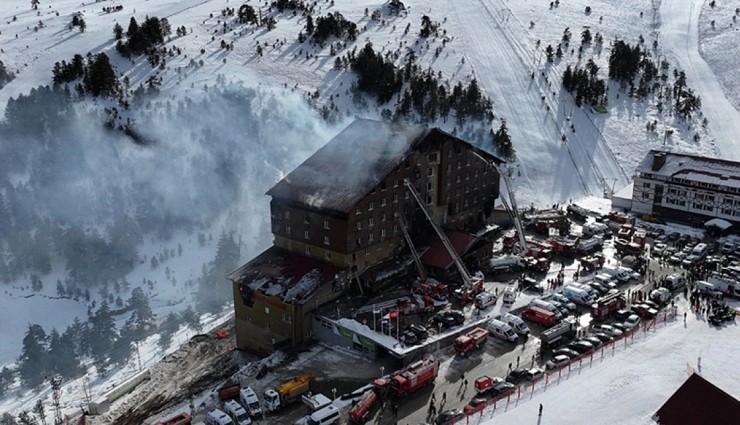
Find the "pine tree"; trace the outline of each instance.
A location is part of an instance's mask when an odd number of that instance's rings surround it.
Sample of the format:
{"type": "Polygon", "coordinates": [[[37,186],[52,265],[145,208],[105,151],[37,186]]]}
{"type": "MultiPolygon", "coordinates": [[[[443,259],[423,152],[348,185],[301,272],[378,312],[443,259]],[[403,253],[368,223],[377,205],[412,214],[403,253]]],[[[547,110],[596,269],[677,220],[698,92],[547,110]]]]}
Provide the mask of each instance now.
{"type": "Polygon", "coordinates": [[[18,417],[18,421],[19,425],[38,425],[38,423],[35,419],[28,411],[24,410],[19,413],[18,417]]]}
{"type": "Polygon", "coordinates": [[[126,35],[128,36],[126,37],[131,37],[138,32],[139,28],[139,26],[135,18],[131,17],[126,35]]]}
{"type": "Polygon", "coordinates": [[[500,127],[494,134],[494,142],[498,150],[507,158],[512,159],[515,155],[512,143],[511,138],[508,133],[508,129],[506,125],[506,121],[502,120],[500,127]]]}
{"type": "Polygon", "coordinates": [[[217,311],[223,304],[231,298],[229,285],[224,285],[225,281],[225,277],[239,265],[240,253],[239,247],[230,233],[223,232],[219,240],[215,259],[208,267],[206,273],[201,277],[198,292],[198,304],[197,306],[200,311],[209,312],[217,311]]]}
{"type": "Polygon", "coordinates": [[[0,398],[4,396],[7,390],[13,382],[15,378],[15,372],[6,366],[0,370],[0,398]]]}
{"type": "Polygon", "coordinates": [[[188,306],[181,314],[182,319],[185,324],[189,327],[197,332],[200,332],[202,328],[202,324],[201,324],[199,315],[195,312],[192,306],[188,305],[188,306]]]}
{"type": "Polygon", "coordinates": [[[132,321],[134,325],[135,332],[134,339],[139,340],[143,339],[146,334],[146,330],[152,323],[154,317],[147,297],[141,287],[138,287],[133,290],[129,299],[127,302],[127,306],[133,310],[132,321]]]}
{"type": "Polygon", "coordinates": [[[87,26],[85,21],[83,18],[79,18],[78,22],[77,26],[78,25],[80,32],[85,32],[87,26]]]}
{"type": "Polygon", "coordinates": [[[306,33],[309,34],[313,33],[313,32],[315,29],[315,27],[313,19],[311,15],[309,13],[306,18],[306,33]]]}
{"type": "Polygon", "coordinates": [[[46,415],[45,408],[43,404],[41,399],[38,399],[36,403],[33,408],[33,410],[34,414],[38,417],[43,425],[46,425],[46,415]]]}
{"type": "Polygon", "coordinates": [[[158,345],[160,349],[164,351],[170,346],[172,342],[172,338],[179,328],[180,324],[180,320],[175,314],[171,312],[166,317],[164,321],[159,328],[159,336],[158,345]]]}
{"type": "Polygon", "coordinates": [[[115,324],[108,305],[107,301],[103,301],[100,307],[90,319],[90,326],[88,329],[88,340],[95,365],[99,372],[105,371],[108,365],[108,355],[117,336],[115,324]]]}
{"type": "Polygon", "coordinates": [[[113,30],[114,36],[116,40],[121,40],[123,36],[123,30],[122,26],[118,23],[117,22],[114,26],[113,30]]]}
{"type": "Polygon", "coordinates": [[[48,363],[47,340],[46,333],[40,325],[30,323],[22,344],[22,352],[18,360],[18,370],[22,384],[28,388],[35,388],[42,384],[46,375],[48,363]]]}
{"type": "Polygon", "coordinates": [[[75,352],[75,346],[76,342],[74,340],[66,339],[59,335],[56,329],[52,329],[49,338],[49,371],[59,375],[67,379],[73,379],[81,375],[84,370],[75,352]]]}
{"type": "Polygon", "coordinates": [[[18,423],[15,418],[14,416],[7,412],[4,412],[0,418],[0,425],[18,425],[18,423]]]}

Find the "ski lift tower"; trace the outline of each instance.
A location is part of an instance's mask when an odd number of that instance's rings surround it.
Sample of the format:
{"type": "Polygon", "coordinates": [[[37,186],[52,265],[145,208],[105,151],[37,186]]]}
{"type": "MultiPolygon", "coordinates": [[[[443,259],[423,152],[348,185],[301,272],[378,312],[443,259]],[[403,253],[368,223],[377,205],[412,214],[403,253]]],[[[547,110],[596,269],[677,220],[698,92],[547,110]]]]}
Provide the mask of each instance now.
{"type": "Polygon", "coordinates": [[[62,416],[60,403],[61,391],[61,384],[62,380],[60,375],[55,375],[49,380],[51,381],[53,405],[54,415],[54,425],[63,425],[64,422],[62,416]]]}

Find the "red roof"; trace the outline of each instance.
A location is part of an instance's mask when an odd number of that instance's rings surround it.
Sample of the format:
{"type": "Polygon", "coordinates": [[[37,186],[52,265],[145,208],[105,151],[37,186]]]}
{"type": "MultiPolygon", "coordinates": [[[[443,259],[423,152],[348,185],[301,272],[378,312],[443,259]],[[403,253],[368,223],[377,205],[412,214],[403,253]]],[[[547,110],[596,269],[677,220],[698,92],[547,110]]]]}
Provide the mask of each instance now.
{"type": "MultiPolygon", "coordinates": [[[[421,261],[425,265],[440,269],[446,269],[453,264],[453,260],[449,253],[441,241],[438,238],[421,257],[421,261]]],[[[459,256],[463,256],[476,240],[476,237],[467,233],[459,231],[453,231],[446,234],[448,238],[459,256]]]]}
{"type": "Polygon", "coordinates": [[[676,391],[658,410],[653,418],[660,425],[692,425],[696,424],[735,425],[740,422],[740,401],[739,401],[699,375],[694,372],[676,391]]]}

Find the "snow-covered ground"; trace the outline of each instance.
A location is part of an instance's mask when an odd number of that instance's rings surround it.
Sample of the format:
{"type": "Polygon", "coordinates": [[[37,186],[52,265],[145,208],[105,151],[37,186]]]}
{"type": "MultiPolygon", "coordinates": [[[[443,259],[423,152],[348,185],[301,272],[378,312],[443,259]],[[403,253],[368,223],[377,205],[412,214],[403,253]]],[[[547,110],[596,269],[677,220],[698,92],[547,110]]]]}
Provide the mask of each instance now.
{"type": "MultiPolygon", "coordinates": [[[[438,0],[404,0],[409,12],[397,17],[384,16],[384,22],[371,21],[363,12],[382,7],[386,1],[335,0],[319,0],[317,15],[338,11],[364,29],[353,46],[361,47],[369,40],[377,50],[398,51],[414,50],[422,67],[430,66],[452,84],[477,78],[485,94],[494,101],[495,127],[505,118],[519,158],[512,174],[519,204],[549,205],[587,196],[601,196],[603,190],[626,184],[636,164],[649,149],[661,147],[740,160],[740,149],[735,139],[740,132],[738,71],[740,67],[737,27],[732,19],[739,0],[725,0],[712,10],[704,0],[621,1],[597,0],[564,1],[551,10],[548,2],[497,0],[458,1],[438,0]],[[565,27],[570,27],[576,40],[584,26],[601,33],[606,41],[601,54],[589,48],[580,64],[592,57],[601,68],[600,76],[605,76],[609,41],[618,37],[632,43],[642,34],[648,43],[658,39],[659,54],[687,73],[689,86],[701,96],[703,114],[709,119],[708,129],[699,128],[696,116],[690,125],[659,115],[654,108],[611,95],[607,115],[573,107],[573,97],[559,91],[560,76],[567,62],[576,61],[566,53],[562,62],[547,66],[537,40],[544,45],[558,42],[565,27]],[[417,33],[422,15],[428,15],[447,32],[440,56],[433,52],[443,45],[441,37],[418,42],[417,33]],[[660,119],[658,135],[645,131],[646,122],[660,119]],[[675,129],[674,136],[664,141],[664,129],[675,129]],[[692,139],[696,132],[702,137],[698,143],[692,139]]],[[[129,0],[124,3],[59,0],[41,3],[38,11],[31,10],[29,2],[4,2],[0,12],[0,59],[18,77],[0,90],[0,114],[7,100],[51,82],[53,63],[71,59],[74,54],[106,52],[121,75],[129,78],[133,88],[155,75],[162,77],[161,98],[172,100],[198,96],[214,85],[235,81],[295,93],[277,98],[291,108],[302,96],[319,91],[313,106],[336,104],[340,115],[378,118],[378,108],[355,105],[348,90],[354,77],[333,71],[334,58],[328,49],[298,43],[297,38],[306,18],[283,13],[273,31],[236,24],[233,17],[223,18],[220,10],[241,5],[227,0],[129,0]],[[172,27],[186,26],[187,35],[170,37],[166,46],[180,48],[183,54],[168,58],[165,70],[152,69],[143,57],[131,62],[115,53],[112,29],[116,21],[126,29],[131,16],[142,22],[145,16],[167,17],[172,27]],[[74,13],[81,12],[88,26],[84,33],[68,27],[74,13]],[[101,8],[123,3],[124,10],[106,14],[101,8]],[[219,48],[221,40],[235,43],[232,51],[219,48]],[[255,43],[264,45],[263,57],[256,54],[255,43]]],[[[0,364],[14,360],[18,353],[21,338],[29,322],[42,324],[48,332],[53,325],[62,330],[75,316],[86,317],[87,304],[72,300],[52,300],[61,266],[44,278],[45,290],[34,296],[19,283],[3,288],[0,300],[0,364]]],[[[214,258],[215,242],[201,248],[186,235],[179,235],[168,248],[184,245],[183,257],[172,258],[155,270],[143,263],[126,278],[136,287],[145,278],[158,283],[151,292],[154,311],[162,316],[183,303],[186,282],[199,274],[201,264],[214,258]],[[176,284],[164,276],[165,267],[171,268],[176,284]]],[[[284,168],[254,175],[261,179],[270,174],[274,180],[295,166],[296,160],[283,162],[284,168]]],[[[285,156],[310,154],[287,143],[283,149],[285,156]]],[[[155,241],[144,248],[148,256],[165,248],[155,241]]],[[[311,147],[326,142],[334,130],[324,130],[311,147]]],[[[2,409],[18,410],[27,399],[1,405],[2,409]]],[[[250,198],[251,202],[263,202],[259,211],[267,212],[268,197],[250,198]]],[[[248,0],[249,4],[268,14],[266,3],[248,0]]],[[[250,239],[266,216],[248,226],[250,239]]],[[[275,165],[260,161],[250,166],[268,168],[275,165]]],[[[272,181],[254,181],[254,186],[269,187],[272,181]]],[[[450,131],[455,123],[438,122],[450,131]]],[[[463,138],[469,128],[455,128],[463,138]]],[[[295,115],[304,113],[303,108],[292,108],[295,115]]],[[[260,244],[250,240],[255,251],[260,244]]]]}
{"type": "Polygon", "coordinates": [[[593,362],[584,361],[582,368],[575,368],[569,373],[565,370],[560,378],[554,373],[545,389],[542,385],[534,393],[524,392],[519,400],[507,406],[505,402],[485,412],[482,417],[471,417],[470,424],[545,424],[550,425],[582,423],[590,417],[597,423],[621,425],[653,425],[651,418],[662,405],[694,371],[734,397],[740,399],[740,370],[727,366],[734,363],[740,339],[740,326],[732,322],[720,328],[711,326],[697,315],[690,313],[684,325],[681,314],[688,308],[684,299],[678,303],[679,319],[657,325],[656,331],[638,332],[634,342],[625,348],[618,346],[613,353],[606,351],[603,357],[595,354],[593,362]],[[543,416],[538,417],[539,404],[543,404],[543,416]]]}

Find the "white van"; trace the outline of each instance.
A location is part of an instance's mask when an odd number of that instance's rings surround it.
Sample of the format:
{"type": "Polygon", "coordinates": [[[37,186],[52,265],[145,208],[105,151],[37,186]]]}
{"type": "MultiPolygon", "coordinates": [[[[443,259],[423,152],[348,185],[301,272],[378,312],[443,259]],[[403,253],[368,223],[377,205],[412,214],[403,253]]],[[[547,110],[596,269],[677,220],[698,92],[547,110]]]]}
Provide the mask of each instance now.
{"type": "Polygon", "coordinates": [[[578,282],[572,281],[565,285],[573,287],[578,288],[586,292],[594,299],[598,299],[600,295],[599,294],[596,290],[588,285],[578,282]]]}
{"type": "Polygon", "coordinates": [[[240,394],[239,398],[241,403],[245,408],[250,416],[254,418],[258,417],[262,415],[262,411],[259,399],[254,391],[249,387],[247,387],[240,390],[240,394]]]}
{"type": "Polygon", "coordinates": [[[481,310],[493,305],[497,302],[497,297],[493,293],[486,291],[477,294],[474,301],[475,307],[481,310]]]}
{"type": "Polygon", "coordinates": [[[695,283],[696,287],[699,291],[700,292],[709,295],[716,295],[720,293],[721,293],[714,284],[710,283],[706,281],[696,281],[695,283]]]}
{"type": "Polygon", "coordinates": [[[553,304],[543,300],[534,298],[530,303],[530,306],[534,306],[551,312],[555,315],[558,320],[562,320],[563,316],[562,312],[553,304]]]}
{"type": "Polygon", "coordinates": [[[676,274],[669,275],[666,279],[665,284],[668,289],[673,290],[677,289],[685,285],[686,282],[682,274],[674,273],[676,274]]]}
{"type": "Polygon", "coordinates": [[[599,274],[605,274],[609,275],[613,279],[615,279],[621,283],[626,283],[632,278],[632,274],[626,270],[620,268],[606,267],[602,267],[599,274]]]}
{"type": "Polygon", "coordinates": [[[252,421],[246,411],[239,403],[234,400],[227,400],[224,404],[224,412],[229,415],[236,425],[250,425],[252,421]]]}
{"type": "Polygon", "coordinates": [[[530,332],[530,330],[524,321],[520,317],[510,313],[504,313],[497,317],[497,319],[507,324],[517,333],[523,335],[528,335],[530,332]]]}
{"type": "Polygon", "coordinates": [[[592,280],[608,289],[612,289],[617,287],[616,283],[614,282],[614,278],[610,275],[606,273],[601,273],[596,275],[592,280]]]}
{"type": "Polygon", "coordinates": [[[321,409],[311,414],[306,421],[307,425],[326,425],[335,424],[339,423],[340,417],[339,411],[336,406],[332,404],[321,409]]]}
{"type": "Polygon", "coordinates": [[[209,411],[206,417],[206,423],[209,425],[234,425],[233,421],[227,414],[222,411],[218,409],[213,410],[209,411]]]}
{"type": "Polygon", "coordinates": [[[507,285],[507,286],[504,291],[503,296],[503,304],[507,306],[510,306],[515,302],[517,294],[517,290],[516,286],[512,285],[507,285]]]}
{"type": "Polygon", "coordinates": [[[500,339],[511,342],[516,342],[518,338],[517,334],[514,331],[508,324],[496,319],[491,319],[487,324],[487,328],[490,333],[494,336],[500,339]]]}
{"type": "Polygon", "coordinates": [[[577,304],[582,305],[589,306],[595,302],[595,298],[585,290],[571,285],[567,285],[563,287],[562,293],[565,297],[577,304]]]}
{"type": "Polygon", "coordinates": [[[707,244],[703,243],[698,243],[692,250],[692,254],[700,257],[703,258],[707,255],[708,251],[708,247],[707,244]]]}

